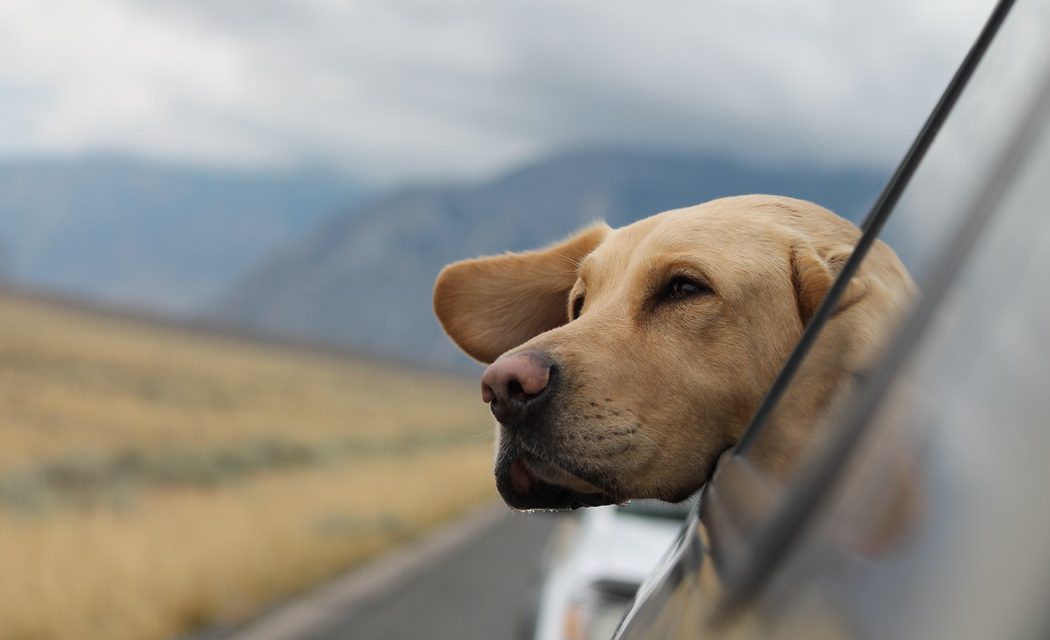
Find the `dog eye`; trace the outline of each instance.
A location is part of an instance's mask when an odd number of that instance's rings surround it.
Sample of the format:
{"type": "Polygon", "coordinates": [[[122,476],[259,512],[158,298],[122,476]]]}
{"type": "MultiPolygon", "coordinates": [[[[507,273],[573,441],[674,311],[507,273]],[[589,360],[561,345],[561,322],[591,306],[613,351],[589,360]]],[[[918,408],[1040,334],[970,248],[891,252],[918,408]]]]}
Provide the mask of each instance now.
{"type": "Polygon", "coordinates": [[[582,309],[584,305],[585,299],[584,295],[579,295],[573,300],[572,307],[572,314],[570,319],[575,319],[579,317],[582,312],[582,309]]]}
{"type": "Polygon", "coordinates": [[[712,291],[710,287],[691,278],[680,276],[671,280],[666,287],[664,293],[665,298],[673,300],[678,300],[690,297],[711,293],[712,291]]]}

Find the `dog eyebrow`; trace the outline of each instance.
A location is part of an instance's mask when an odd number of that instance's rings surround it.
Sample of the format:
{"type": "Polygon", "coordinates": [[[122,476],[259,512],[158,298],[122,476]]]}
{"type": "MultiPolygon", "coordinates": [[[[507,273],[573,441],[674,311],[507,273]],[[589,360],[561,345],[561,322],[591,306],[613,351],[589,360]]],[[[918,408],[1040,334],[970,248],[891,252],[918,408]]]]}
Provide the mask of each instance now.
{"type": "Polygon", "coordinates": [[[657,264],[650,265],[649,276],[652,280],[654,286],[658,286],[671,275],[689,275],[702,281],[717,291],[719,283],[710,275],[710,271],[693,256],[688,255],[671,256],[657,264]]]}

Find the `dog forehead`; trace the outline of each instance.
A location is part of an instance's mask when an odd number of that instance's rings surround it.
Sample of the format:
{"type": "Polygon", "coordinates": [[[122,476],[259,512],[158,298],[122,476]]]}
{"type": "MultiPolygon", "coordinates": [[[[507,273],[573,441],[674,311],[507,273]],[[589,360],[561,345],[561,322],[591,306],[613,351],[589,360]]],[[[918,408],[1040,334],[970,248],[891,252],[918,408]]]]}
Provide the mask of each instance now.
{"type": "Polygon", "coordinates": [[[624,272],[629,269],[635,257],[645,250],[644,246],[653,228],[658,226],[658,218],[664,214],[659,214],[613,230],[604,239],[582,262],[579,272],[580,278],[592,288],[600,287],[607,280],[618,280],[624,272]]]}
{"type": "Polygon", "coordinates": [[[620,274],[638,268],[650,268],[662,259],[679,259],[684,256],[714,260],[738,254],[752,244],[767,245],[777,234],[762,219],[724,207],[711,206],[707,204],[664,212],[611,231],[602,243],[582,262],[581,275],[586,281],[599,280],[604,274],[620,274]]]}

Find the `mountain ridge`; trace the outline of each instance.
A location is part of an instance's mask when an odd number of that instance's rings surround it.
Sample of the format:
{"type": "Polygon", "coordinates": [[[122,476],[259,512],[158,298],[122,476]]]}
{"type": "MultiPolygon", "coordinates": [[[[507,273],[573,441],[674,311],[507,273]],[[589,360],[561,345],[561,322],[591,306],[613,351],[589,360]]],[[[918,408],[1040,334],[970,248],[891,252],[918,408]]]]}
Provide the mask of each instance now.
{"type": "Polygon", "coordinates": [[[445,339],[430,310],[430,289],[439,268],[455,259],[539,247],[601,217],[615,227],[660,211],[694,204],[722,196],[759,192],[783,194],[813,200],[849,218],[858,219],[877,195],[889,172],[873,169],[760,166],[724,156],[624,149],[586,149],[549,157],[479,183],[413,187],[375,198],[340,215],[310,234],[278,251],[248,271],[201,312],[210,320],[283,336],[358,347],[436,366],[464,369],[468,361],[445,339]]]}
{"type": "Polygon", "coordinates": [[[91,156],[82,158],[7,160],[0,163],[0,276],[14,284],[121,305],[177,313],[190,311],[225,287],[236,275],[285,242],[298,238],[364,195],[364,189],[344,177],[312,170],[284,171],[221,170],[121,156],[91,156]]]}

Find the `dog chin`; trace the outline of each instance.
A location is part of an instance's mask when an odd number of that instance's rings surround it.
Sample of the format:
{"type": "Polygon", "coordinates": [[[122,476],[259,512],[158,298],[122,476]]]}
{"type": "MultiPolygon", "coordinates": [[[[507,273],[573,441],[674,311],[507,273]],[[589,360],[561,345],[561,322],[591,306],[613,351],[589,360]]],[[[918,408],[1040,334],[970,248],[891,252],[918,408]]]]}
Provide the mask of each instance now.
{"type": "Polygon", "coordinates": [[[554,466],[526,453],[502,451],[497,461],[495,476],[498,491],[508,506],[521,510],[568,510],[591,506],[598,506],[622,502],[598,487],[558,467],[554,466]]]}

